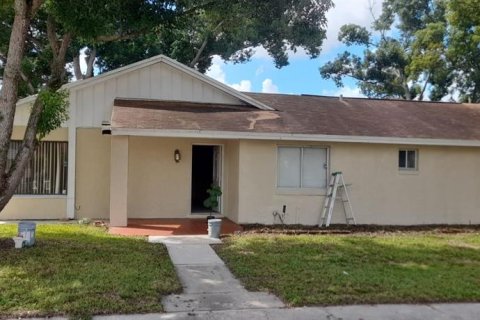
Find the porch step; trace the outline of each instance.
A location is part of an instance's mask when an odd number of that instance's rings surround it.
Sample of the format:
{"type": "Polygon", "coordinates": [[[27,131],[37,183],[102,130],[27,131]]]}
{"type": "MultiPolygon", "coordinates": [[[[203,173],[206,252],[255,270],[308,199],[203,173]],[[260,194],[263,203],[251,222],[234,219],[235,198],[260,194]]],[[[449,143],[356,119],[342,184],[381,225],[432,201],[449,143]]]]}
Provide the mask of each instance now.
{"type": "Polygon", "coordinates": [[[209,238],[208,235],[180,235],[176,236],[148,236],[148,242],[155,243],[162,243],[166,245],[189,244],[219,244],[223,242],[219,239],[209,238]]]}

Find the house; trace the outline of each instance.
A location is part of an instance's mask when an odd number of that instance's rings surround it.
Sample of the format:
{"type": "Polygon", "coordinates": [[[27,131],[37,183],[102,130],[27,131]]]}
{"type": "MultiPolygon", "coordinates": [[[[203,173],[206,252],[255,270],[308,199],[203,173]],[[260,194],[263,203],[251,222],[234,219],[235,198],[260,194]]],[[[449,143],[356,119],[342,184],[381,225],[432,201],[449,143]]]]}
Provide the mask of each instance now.
{"type": "MultiPolygon", "coordinates": [[[[90,79],[68,84],[70,104],[70,120],[46,138],[32,160],[17,193],[1,214],[1,219],[62,219],[97,218],[110,219],[112,226],[125,226],[128,218],[197,218],[209,213],[202,206],[208,187],[214,182],[221,186],[222,192],[218,213],[238,223],[274,223],[273,212],[281,212],[285,206],[285,222],[312,225],[318,223],[330,173],[341,170],[350,186],[350,195],[358,223],[394,225],[431,224],[480,224],[480,105],[466,104],[344,98],[298,95],[247,93],[239,92],[164,56],[157,56],[90,79]]],[[[12,140],[21,139],[33,98],[19,100],[12,140]]],[[[340,213],[333,218],[343,221],[340,213]]]]}

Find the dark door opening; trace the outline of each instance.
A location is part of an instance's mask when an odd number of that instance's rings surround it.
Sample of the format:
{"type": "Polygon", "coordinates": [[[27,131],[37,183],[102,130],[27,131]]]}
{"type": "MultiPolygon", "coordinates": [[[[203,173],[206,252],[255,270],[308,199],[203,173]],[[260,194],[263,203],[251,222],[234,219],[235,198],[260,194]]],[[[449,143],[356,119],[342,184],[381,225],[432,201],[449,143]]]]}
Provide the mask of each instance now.
{"type": "Polygon", "coordinates": [[[206,214],[211,211],[203,206],[203,201],[208,198],[207,188],[208,190],[213,183],[220,185],[219,177],[220,161],[219,152],[220,148],[219,146],[197,145],[192,146],[192,167],[191,200],[191,212],[194,213],[206,214]]]}

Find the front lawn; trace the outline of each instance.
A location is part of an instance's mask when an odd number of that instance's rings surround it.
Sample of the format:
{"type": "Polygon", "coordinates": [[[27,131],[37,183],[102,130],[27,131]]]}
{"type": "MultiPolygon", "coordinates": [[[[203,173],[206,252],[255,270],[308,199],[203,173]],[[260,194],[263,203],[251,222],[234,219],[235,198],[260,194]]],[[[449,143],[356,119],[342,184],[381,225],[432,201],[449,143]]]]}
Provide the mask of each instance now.
{"type": "Polygon", "coordinates": [[[277,295],[292,306],[379,303],[469,302],[480,301],[480,233],[445,234],[429,232],[419,233],[412,233],[363,234],[347,235],[238,235],[227,239],[224,245],[216,247],[218,253],[237,277],[251,290],[269,291],[277,295]]]}
{"type": "Polygon", "coordinates": [[[75,225],[37,225],[37,243],[35,247],[21,250],[13,249],[13,243],[8,238],[16,234],[17,225],[0,225],[0,317],[63,315],[80,318],[88,317],[93,314],[162,312],[161,296],[179,291],[181,287],[164,246],[147,243],[144,239],[113,236],[106,233],[103,229],[89,226],[75,225]]]}

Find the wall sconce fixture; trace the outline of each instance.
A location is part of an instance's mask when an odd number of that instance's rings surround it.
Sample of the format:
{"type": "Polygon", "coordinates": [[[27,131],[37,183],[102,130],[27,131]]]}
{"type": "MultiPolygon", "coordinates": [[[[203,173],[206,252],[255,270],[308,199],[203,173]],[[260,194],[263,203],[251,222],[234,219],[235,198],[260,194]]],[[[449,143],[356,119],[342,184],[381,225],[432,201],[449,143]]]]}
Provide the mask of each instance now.
{"type": "Polygon", "coordinates": [[[181,154],[179,150],[177,148],[174,152],[174,159],[176,163],[179,163],[181,159],[181,154]]]}

